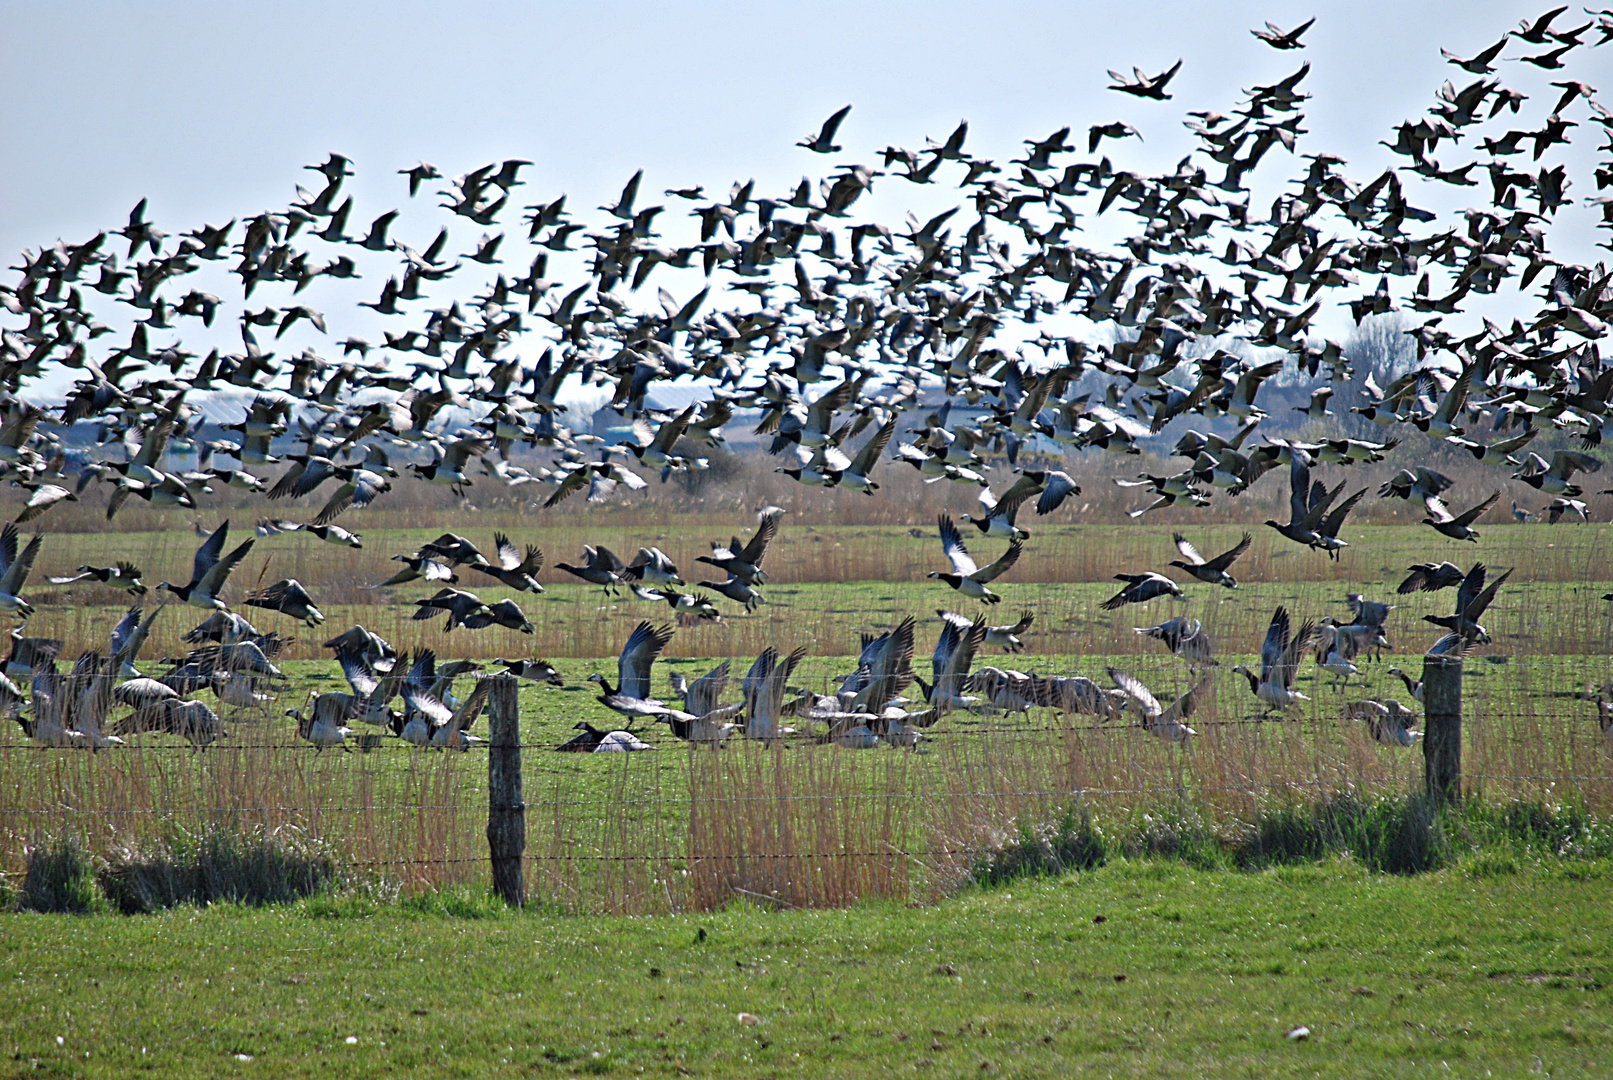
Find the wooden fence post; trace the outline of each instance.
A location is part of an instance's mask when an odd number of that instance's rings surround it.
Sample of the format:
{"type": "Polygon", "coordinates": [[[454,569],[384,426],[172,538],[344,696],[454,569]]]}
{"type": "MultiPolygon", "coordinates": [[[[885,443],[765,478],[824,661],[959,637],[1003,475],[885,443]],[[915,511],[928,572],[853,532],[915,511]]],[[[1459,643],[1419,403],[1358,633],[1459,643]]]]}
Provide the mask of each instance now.
{"type": "Polygon", "coordinates": [[[1437,801],[1461,798],[1461,723],[1463,662],[1460,657],[1425,657],[1423,673],[1425,781],[1427,795],[1437,801]]]}
{"type": "Polygon", "coordinates": [[[487,829],[494,891],[512,907],[525,905],[522,859],[525,845],[525,830],[518,706],[518,679],[505,674],[494,678],[490,693],[489,786],[489,807],[487,829]]]}

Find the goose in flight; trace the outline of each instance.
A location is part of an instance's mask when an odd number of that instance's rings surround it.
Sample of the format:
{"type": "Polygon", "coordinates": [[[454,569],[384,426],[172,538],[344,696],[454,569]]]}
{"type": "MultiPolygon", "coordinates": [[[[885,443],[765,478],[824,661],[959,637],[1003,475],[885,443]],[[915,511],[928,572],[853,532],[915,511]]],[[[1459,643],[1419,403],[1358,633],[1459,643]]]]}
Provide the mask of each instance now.
{"type": "Polygon", "coordinates": [[[1264,29],[1251,29],[1251,34],[1275,49],[1288,50],[1304,48],[1303,43],[1298,39],[1317,21],[1313,17],[1291,30],[1284,32],[1276,25],[1267,21],[1264,29]]]}
{"type": "Polygon", "coordinates": [[[603,546],[583,545],[583,565],[576,566],[563,562],[557,562],[554,568],[568,573],[590,584],[599,585],[607,596],[625,581],[624,572],[627,568],[611,550],[603,546]]]}
{"type": "Polygon", "coordinates": [[[1179,533],[1173,535],[1173,541],[1183,559],[1170,561],[1169,565],[1183,570],[1198,580],[1211,584],[1221,585],[1229,589],[1237,587],[1236,579],[1227,571],[1252,545],[1252,536],[1246,532],[1238,544],[1212,559],[1206,560],[1192,543],[1179,533]]]}
{"type": "Polygon", "coordinates": [[[986,536],[1012,540],[1029,539],[1029,532],[1015,526],[1015,519],[1021,505],[1032,497],[1040,494],[1045,486],[1042,481],[1031,475],[1025,474],[999,498],[993,495],[989,487],[981,487],[978,500],[986,512],[986,516],[977,518],[962,514],[962,520],[970,523],[986,536]]]}
{"type": "Polygon", "coordinates": [[[828,154],[840,152],[842,147],[833,143],[839,127],[853,107],[849,104],[837,110],[826,119],[817,133],[809,135],[795,145],[819,154],[828,154]]]}
{"type": "Polygon", "coordinates": [[[255,540],[250,538],[226,555],[221,554],[227,537],[230,523],[227,519],[204,541],[195,554],[191,580],[186,585],[177,586],[165,581],[158,584],[156,589],[170,591],[183,602],[195,607],[228,612],[228,607],[218,596],[232,572],[250,550],[255,540]]]}
{"type": "Polygon", "coordinates": [[[1248,681],[1251,693],[1267,707],[1265,712],[1281,711],[1309,698],[1292,688],[1301,657],[1315,636],[1315,625],[1310,620],[1301,624],[1297,633],[1292,633],[1289,613],[1285,607],[1279,606],[1274,613],[1263,642],[1260,655],[1261,669],[1258,676],[1243,665],[1236,665],[1231,671],[1243,675],[1248,681]]]}
{"type": "Polygon", "coordinates": [[[543,592],[543,588],[536,580],[536,576],[543,566],[544,556],[541,550],[533,545],[527,545],[523,553],[504,533],[494,533],[496,563],[484,561],[471,563],[471,568],[478,572],[494,578],[511,589],[539,594],[543,592]]]}
{"type": "Polygon", "coordinates": [[[710,554],[696,558],[696,562],[715,566],[749,585],[766,584],[766,576],[761,567],[769,545],[776,534],[784,511],[775,507],[762,514],[756,533],[743,546],[735,536],[727,549],[714,544],[710,554]]]}
{"type": "Polygon", "coordinates": [[[85,580],[93,580],[102,584],[124,589],[132,595],[143,596],[149,591],[140,580],[143,571],[126,561],[120,561],[111,567],[97,567],[81,564],[76,574],[64,576],[51,576],[47,579],[53,584],[66,585],[85,580]]]}
{"type": "Polygon", "coordinates": [[[1114,575],[1115,580],[1129,583],[1122,590],[1102,603],[1100,609],[1106,611],[1114,611],[1128,604],[1140,604],[1161,596],[1170,596],[1184,600],[1184,595],[1180,587],[1168,577],[1152,572],[1114,575]]]}
{"type": "Polygon", "coordinates": [[[1198,733],[1183,722],[1194,713],[1197,698],[1209,684],[1209,677],[1202,678],[1168,706],[1163,706],[1139,680],[1129,674],[1111,667],[1106,669],[1110,678],[1125,697],[1129,705],[1137,710],[1140,726],[1151,733],[1169,741],[1182,742],[1198,733]]]}
{"type": "Polygon", "coordinates": [[[1012,539],[1006,552],[992,563],[979,568],[964,546],[963,538],[949,515],[943,514],[939,518],[939,530],[944,552],[952,565],[952,573],[932,571],[927,576],[944,582],[953,589],[987,604],[995,604],[1001,602],[1001,596],[991,591],[987,586],[1015,565],[1023,548],[1023,540],[1016,538],[1012,539]]]}
{"type": "Polygon", "coordinates": [[[588,681],[599,683],[602,692],[599,700],[608,707],[632,719],[662,717],[670,711],[664,703],[651,697],[651,672],[654,663],[675,632],[671,626],[652,626],[648,621],[641,621],[630,635],[618,658],[618,679],[615,687],[600,673],[588,675],[588,681]]]}
{"type": "Polygon", "coordinates": [[[538,659],[505,660],[501,657],[495,659],[494,663],[504,666],[504,673],[531,681],[561,687],[565,686],[563,679],[551,663],[538,659]]]}
{"type": "Polygon", "coordinates": [[[1212,644],[1200,621],[1183,616],[1178,616],[1152,627],[1134,627],[1134,632],[1159,641],[1173,654],[1183,659],[1191,666],[1214,666],[1218,664],[1213,658],[1212,644]]]}
{"type": "Polygon", "coordinates": [[[128,610],[111,631],[109,642],[109,654],[115,661],[117,678],[137,679],[142,676],[134,665],[155,621],[163,609],[159,605],[145,618],[142,607],[136,606],[128,610]]]}
{"type": "Polygon", "coordinates": [[[1108,89],[1124,92],[1137,97],[1158,100],[1169,100],[1172,96],[1164,91],[1166,86],[1182,66],[1180,58],[1174,65],[1157,75],[1151,76],[1144,75],[1140,69],[1135,67],[1131,78],[1113,70],[1107,72],[1114,82],[1108,89]]]}
{"type": "Polygon", "coordinates": [[[276,611],[302,621],[311,629],[325,622],[325,617],[316,606],[306,589],[296,579],[284,579],[249,594],[243,602],[245,605],[276,611]]]}
{"type": "Polygon", "coordinates": [[[35,535],[22,550],[18,551],[18,531],[13,521],[0,530],[0,611],[18,614],[25,620],[34,612],[33,606],[20,595],[41,547],[43,535],[35,535]]]}
{"type": "Polygon", "coordinates": [[[1462,638],[1464,645],[1487,643],[1490,639],[1487,631],[1478,621],[1493,600],[1499,588],[1511,576],[1511,569],[1500,575],[1486,587],[1487,567],[1479,562],[1467,574],[1458,588],[1454,614],[1447,616],[1424,615],[1424,621],[1440,626],[1462,638]]]}
{"type": "Polygon", "coordinates": [[[1449,562],[1417,564],[1408,568],[1408,576],[1397,589],[1399,595],[1407,595],[1417,591],[1434,592],[1458,585],[1463,581],[1465,574],[1460,568],[1449,562]]]}
{"type": "Polygon", "coordinates": [[[1452,539],[1477,542],[1480,534],[1470,526],[1499,499],[1501,493],[1498,489],[1485,501],[1459,514],[1453,515],[1437,496],[1429,496],[1423,501],[1429,516],[1422,519],[1422,523],[1430,526],[1442,535],[1452,539]]]}
{"type": "Polygon", "coordinates": [[[730,663],[726,660],[690,683],[681,673],[672,672],[670,679],[673,689],[683,700],[683,712],[695,719],[685,720],[671,715],[665,718],[674,736],[684,741],[720,747],[735,732],[743,726],[733,721],[745,707],[743,702],[723,706],[720,699],[729,681],[730,663]]]}

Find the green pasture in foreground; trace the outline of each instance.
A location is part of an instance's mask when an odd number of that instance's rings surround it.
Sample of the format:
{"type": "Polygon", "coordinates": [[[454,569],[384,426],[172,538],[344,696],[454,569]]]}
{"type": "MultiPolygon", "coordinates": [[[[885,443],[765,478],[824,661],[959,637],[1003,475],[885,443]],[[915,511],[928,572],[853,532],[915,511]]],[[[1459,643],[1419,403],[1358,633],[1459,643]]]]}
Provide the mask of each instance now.
{"type": "Polygon", "coordinates": [[[1609,1075],[1613,1070],[1613,867],[1604,862],[1525,864],[1491,860],[1409,879],[1371,874],[1343,861],[1250,874],[1125,861],[1092,872],[967,892],[927,910],[877,904],[836,911],[730,911],[648,919],[509,914],[474,896],[428,898],[402,907],[319,897],[291,907],[178,909],[152,917],[12,915],[0,919],[0,976],[9,1000],[0,1015],[0,1074],[7,1076],[355,1076],[464,1077],[612,1075],[703,1076],[1212,1076],[1609,1075]],[[1311,1032],[1302,1042],[1284,1036],[1301,1024],[1311,1032]]]}

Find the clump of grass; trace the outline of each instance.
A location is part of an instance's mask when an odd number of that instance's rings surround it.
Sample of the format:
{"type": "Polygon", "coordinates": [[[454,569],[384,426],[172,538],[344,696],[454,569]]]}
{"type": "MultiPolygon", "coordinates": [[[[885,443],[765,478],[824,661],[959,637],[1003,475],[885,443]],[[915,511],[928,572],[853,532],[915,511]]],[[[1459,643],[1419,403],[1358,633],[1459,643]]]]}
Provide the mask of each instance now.
{"type": "Polygon", "coordinates": [[[1152,857],[1169,859],[1208,869],[1224,865],[1226,861],[1221,842],[1196,809],[1186,805],[1172,806],[1166,805],[1152,808],[1138,816],[1131,830],[1121,838],[1120,848],[1128,858],[1152,857]]]}
{"type": "Polygon", "coordinates": [[[399,899],[399,907],[404,911],[420,915],[464,919],[497,919],[505,917],[510,911],[509,906],[489,889],[471,886],[448,886],[440,889],[421,892],[399,899]]]}
{"type": "Polygon", "coordinates": [[[254,906],[302,899],[325,888],[336,879],[333,859],[295,835],[279,831],[270,833],[215,827],[196,837],[176,830],[163,840],[115,853],[100,872],[99,883],[106,896],[125,914],[148,913],[183,904],[235,903],[254,906]]]}
{"type": "Polygon", "coordinates": [[[20,897],[20,906],[25,910],[52,913],[92,913],[106,910],[106,900],[97,882],[94,859],[73,832],[64,831],[53,837],[28,847],[25,856],[26,870],[20,897]]]}
{"type": "Polygon", "coordinates": [[[1368,802],[1348,793],[1307,806],[1285,805],[1265,809],[1247,834],[1230,842],[1231,855],[1238,866],[1253,868],[1309,862],[1340,854],[1351,855],[1375,871],[1402,874],[1423,872],[1443,866],[1449,854],[1442,817],[1436,806],[1421,796],[1389,797],[1368,802]]]}
{"type": "Polygon", "coordinates": [[[1004,884],[1018,879],[1057,876],[1072,871],[1090,870],[1103,865],[1108,859],[1108,842],[1087,810],[1070,808],[1055,825],[1036,826],[1023,821],[1013,836],[981,853],[977,858],[971,876],[976,883],[988,887],[1004,884]]]}

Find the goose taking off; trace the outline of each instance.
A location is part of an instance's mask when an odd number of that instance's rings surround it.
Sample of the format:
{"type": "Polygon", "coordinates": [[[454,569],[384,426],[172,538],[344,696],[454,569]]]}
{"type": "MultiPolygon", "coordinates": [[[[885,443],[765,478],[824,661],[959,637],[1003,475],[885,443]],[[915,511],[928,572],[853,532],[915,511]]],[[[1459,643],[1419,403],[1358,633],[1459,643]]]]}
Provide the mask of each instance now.
{"type": "Polygon", "coordinates": [[[1309,698],[1292,688],[1301,657],[1315,636],[1315,624],[1309,621],[1302,623],[1297,633],[1291,633],[1290,617],[1286,608],[1279,606],[1273,615],[1261,648],[1261,670],[1258,676],[1243,665],[1235,666],[1232,670],[1246,677],[1251,691],[1266,707],[1266,712],[1281,711],[1309,698]]]}
{"type": "Polygon", "coordinates": [[[963,693],[970,687],[969,675],[976,653],[984,641],[987,629],[982,615],[965,627],[950,621],[945,622],[932,656],[933,685],[926,685],[922,679],[916,680],[928,704],[940,710],[971,708],[978,700],[963,693]]]}
{"type": "Polygon", "coordinates": [[[1485,587],[1487,568],[1480,562],[1469,571],[1458,588],[1455,611],[1451,616],[1424,616],[1424,621],[1443,627],[1463,640],[1464,646],[1487,643],[1490,639],[1487,630],[1477,622],[1493,600],[1499,588],[1512,574],[1511,568],[1485,587]]]}
{"type": "Polygon", "coordinates": [[[1252,545],[1252,536],[1246,532],[1237,545],[1212,559],[1206,560],[1184,536],[1178,533],[1173,535],[1173,542],[1184,559],[1171,561],[1168,565],[1181,569],[1200,581],[1223,586],[1230,589],[1237,587],[1236,579],[1227,571],[1252,545]]]}
{"type": "Polygon", "coordinates": [[[1218,663],[1213,659],[1211,642],[1200,621],[1183,616],[1178,616],[1153,627],[1134,627],[1134,633],[1145,635],[1162,643],[1175,655],[1183,659],[1192,667],[1214,666],[1218,663]]]}
{"type": "Polygon", "coordinates": [[[1112,667],[1105,670],[1126,699],[1129,705],[1137,710],[1140,726],[1151,733],[1170,741],[1181,742],[1198,733],[1183,722],[1194,713],[1197,698],[1209,684],[1208,677],[1203,678],[1165,708],[1144,685],[1133,676],[1112,667]]]}
{"type": "Polygon", "coordinates": [[[801,646],[782,658],[775,648],[769,647],[758,656],[742,680],[745,719],[744,734],[747,738],[771,740],[792,732],[779,726],[779,719],[785,699],[787,680],[806,654],[806,648],[801,646]]]}
{"type": "Polygon", "coordinates": [[[22,550],[18,552],[18,532],[15,523],[7,523],[0,532],[0,611],[19,614],[26,620],[33,612],[33,607],[20,595],[39,552],[43,537],[36,534],[22,550]]]}
{"type": "Polygon", "coordinates": [[[639,623],[626,642],[618,658],[618,683],[614,688],[603,675],[594,672],[587,680],[599,683],[601,688],[600,702],[615,711],[632,719],[663,717],[672,712],[663,702],[650,697],[652,666],[675,632],[671,626],[653,627],[648,621],[639,623]]]}
{"type": "Polygon", "coordinates": [[[1381,702],[1371,699],[1347,704],[1344,713],[1346,719],[1364,721],[1374,740],[1385,745],[1400,747],[1409,747],[1413,745],[1419,733],[1411,730],[1417,720],[1416,716],[1395,700],[1381,702]]]}
{"type": "MultiPolygon", "coordinates": [[[[984,644],[1001,648],[1008,654],[1019,654],[1025,650],[1025,645],[1018,635],[1025,633],[1034,621],[1034,614],[1026,610],[1017,623],[995,626],[988,626],[984,644]]],[[[972,620],[961,614],[938,609],[936,613],[944,622],[955,625],[961,629],[966,629],[971,626],[972,620]]]]}
{"type": "Polygon", "coordinates": [[[966,549],[962,537],[949,515],[943,514],[939,516],[939,528],[943,549],[953,568],[953,573],[931,571],[927,576],[944,582],[956,591],[990,605],[1001,602],[1001,596],[990,591],[987,585],[1012,568],[1017,561],[1023,548],[1023,540],[1016,538],[1011,540],[1008,549],[994,562],[984,567],[978,567],[966,549]]]}
{"type": "Polygon", "coordinates": [[[192,578],[186,585],[177,586],[165,581],[158,584],[156,589],[170,591],[183,602],[196,607],[228,612],[228,607],[218,596],[231,573],[251,549],[255,540],[250,538],[226,555],[222,554],[230,524],[227,519],[203,543],[195,553],[192,578]]]}

